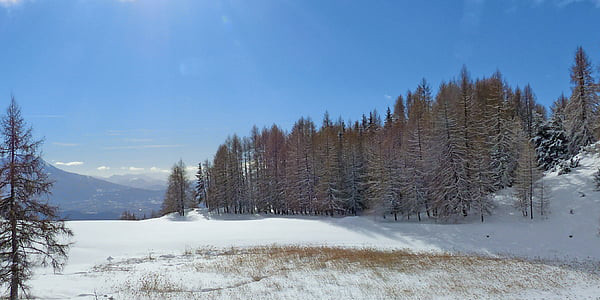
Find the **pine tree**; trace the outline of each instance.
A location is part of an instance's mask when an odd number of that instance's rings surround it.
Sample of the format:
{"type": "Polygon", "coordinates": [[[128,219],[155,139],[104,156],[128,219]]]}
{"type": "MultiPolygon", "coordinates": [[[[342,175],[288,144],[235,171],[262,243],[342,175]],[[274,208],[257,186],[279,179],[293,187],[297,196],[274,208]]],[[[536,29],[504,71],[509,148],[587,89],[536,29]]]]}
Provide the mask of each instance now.
{"type": "Polygon", "coordinates": [[[162,208],[162,213],[165,214],[177,211],[180,216],[185,216],[185,209],[189,208],[194,206],[191,185],[190,181],[187,177],[185,165],[181,159],[180,161],[173,166],[168,180],[168,184],[162,208]]]}
{"type": "Polygon", "coordinates": [[[44,266],[50,265],[56,270],[62,268],[66,260],[69,244],[64,241],[63,236],[72,236],[72,232],[65,226],[64,222],[57,220],[58,209],[48,204],[43,197],[49,193],[52,185],[44,171],[44,163],[38,151],[43,141],[32,141],[32,128],[27,128],[19,107],[13,97],[7,111],[1,122],[1,129],[2,141],[0,150],[3,158],[0,164],[0,190],[3,194],[0,198],[0,286],[8,285],[10,292],[10,299],[18,299],[19,289],[27,293],[28,289],[26,282],[32,275],[32,268],[39,263],[44,266]]]}
{"type": "Polygon", "coordinates": [[[545,170],[550,170],[563,160],[568,159],[568,142],[562,119],[559,113],[555,113],[544,125],[540,127],[537,134],[533,139],[536,149],[537,160],[540,166],[545,170]]]}
{"type": "Polygon", "coordinates": [[[572,94],[569,102],[567,106],[566,117],[566,124],[569,140],[569,153],[573,156],[577,154],[581,148],[591,144],[595,139],[592,132],[596,128],[598,100],[597,89],[595,82],[592,76],[592,65],[582,47],[578,47],[575,57],[575,63],[571,69],[571,81],[574,85],[572,88],[572,94]]]}
{"type": "Polygon", "coordinates": [[[205,175],[202,169],[202,163],[198,163],[198,170],[196,174],[196,199],[198,204],[202,203],[203,201],[206,205],[206,184],[205,175]]]}

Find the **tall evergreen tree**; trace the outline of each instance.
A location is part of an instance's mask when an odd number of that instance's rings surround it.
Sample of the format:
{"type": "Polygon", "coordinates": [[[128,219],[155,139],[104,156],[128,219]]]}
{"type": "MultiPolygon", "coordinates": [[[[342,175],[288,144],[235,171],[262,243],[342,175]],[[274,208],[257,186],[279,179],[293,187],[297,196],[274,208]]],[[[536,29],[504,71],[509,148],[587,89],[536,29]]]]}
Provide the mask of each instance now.
{"type": "Polygon", "coordinates": [[[578,47],[575,56],[575,62],[571,69],[571,83],[573,83],[572,92],[566,111],[566,125],[568,133],[569,143],[569,153],[573,155],[577,154],[581,148],[591,144],[595,139],[592,131],[596,128],[598,100],[598,97],[596,84],[592,75],[592,64],[582,47],[578,47]]]}
{"type": "Polygon", "coordinates": [[[544,125],[539,128],[537,133],[533,140],[536,150],[537,159],[540,166],[545,170],[550,170],[560,162],[568,158],[568,144],[567,135],[565,131],[562,118],[559,113],[554,113],[550,119],[544,125]]]}
{"type": "Polygon", "coordinates": [[[62,268],[65,262],[69,245],[62,237],[73,235],[62,221],[58,221],[58,209],[50,205],[44,197],[50,192],[52,184],[44,170],[44,163],[38,152],[43,141],[32,140],[32,130],[26,126],[19,107],[13,97],[6,113],[1,122],[1,132],[2,140],[0,147],[2,158],[0,165],[0,240],[0,286],[8,285],[10,292],[10,299],[17,300],[20,289],[27,295],[28,287],[25,282],[32,277],[32,268],[39,263],[44,266],[50,265],[56,270],[62,268]]]}
{"type": "Polygon", "coordinates": [[[202,169],[202,163],[198,163],[198,169],[196,175],[196,199],[198,203],[199,204],[203,202],[206,204],[206,184],[205,175],[202,169]]]}

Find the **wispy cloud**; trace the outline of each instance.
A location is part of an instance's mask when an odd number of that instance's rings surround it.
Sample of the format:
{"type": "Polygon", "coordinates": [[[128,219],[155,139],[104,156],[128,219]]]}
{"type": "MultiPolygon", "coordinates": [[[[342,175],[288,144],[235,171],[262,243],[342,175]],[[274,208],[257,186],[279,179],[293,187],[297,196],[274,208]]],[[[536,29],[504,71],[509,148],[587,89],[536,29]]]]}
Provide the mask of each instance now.
{"type": "Polygon", "coordinates": [[[130,171],[137,172],[144,171],[144,168],[130,166],[131,167],[129,167],[126,169],[130,171]]]}
{"type": "Polygon", "coordinates": [[[24,1],[21,0],[0,0],[0,5],[7,6],[15,5],[20,3],[24,1]]]}
{"type": "Polygon", "coordinates": [[[460,22],[463,33],[472,33],[477,32],[481,21],[484,5],[484,0],[465,0],[463,6],[463,14],[460,22]]]}
{"type": "Polygon", "coordinates": [[[66,147],[70,147],[79,146],[79,144],[75,143],[68,143],[56,142],[51,143],[54,145],[66,147]]]}
{"type": "Polygon", "coordinates": [[[148,170],[150,170],[150,172],[157,173],[169,173],[169,170],[162,169],[157,167],[152,167],[148,170]]]}
{"type": "Polygon", "coordinates": [[[152,145],[136,145],[120,146],[116,146],[104,147],[104,150],[125,150],[134,149],[132,150],[139,149],[149,149],[170,148],[177,148],[182,147],[185,145],[175,144],[156,144],[152,145]]]}
{"type": "Polygon", "coordinates": [[[105,171],[110,170],[110,167],[106,166],[101,166],[96,169],[100,171],[105,171]]]}
{"type": "Polygon", "coordinates": [[[392,96],[387,94],[385,94],[384,97],[385,98],[389,100],[392,99],[392,96]]]}
{"type": "Polygon", "coordinates": [[[153,140],[154,139],[146,138],[126,138],[122,140],[126,142],[137,143],[143,143],[152,142],[153,140]]]}
{"type": "Polygon", "coordinates": [[[62,162],[58,161],[54,163],[57,165],[64,166],[77,166],[85,164],[83,163],[85,162],[78,161],[66,162],[62,162]]]}
{"type": "MultiPolygon", "coordinates": [[[[554,1],[559,7],[563,7],[577,2],[589,2],[593,4],[598,8],[600,8],[600,0],[554,0],[554,1]]],[[[544,0],[536,0],[541,2],[544,0]]]]}

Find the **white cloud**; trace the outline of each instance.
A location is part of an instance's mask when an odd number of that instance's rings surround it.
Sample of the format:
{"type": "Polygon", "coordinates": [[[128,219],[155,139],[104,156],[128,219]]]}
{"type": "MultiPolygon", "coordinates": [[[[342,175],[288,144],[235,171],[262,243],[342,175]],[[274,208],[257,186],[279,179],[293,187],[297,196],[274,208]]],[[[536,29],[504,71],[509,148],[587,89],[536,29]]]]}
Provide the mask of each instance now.
{"type": "Polygon", "coordinates": [[[79,144],[75,143],[67,143],[57,142],[53,142],[53,144],[59,146],[70,147],[79,146],[79,144]]]}
{"type": "Polygon", "coordinates": [[[78,161],[66,162],[62,162],[58,161],[54,163],[57,165],[64,166],[79,166],[84,164],[84,162],[78,161]]]}
{"type": "Polygon", "coordinates": [[[384,97],[385,98],[389,100],[389,99],[393,99],[391,98],[393,97],[387,94],[385,94],[384,97]]]}
{"type": "Polygon", "coordinates": [[[100,171],[105,171],[110,170],[110,167],[106,166],[101,166],[96,169],[100,171]]]}
{"type": "Polygon", "coordinates": [[[131,167],[126,168],[130,171],[136,172],[143,171],[144,171],[144,168],[142,168],[130,166],[131,167]]]}
{"type": "Polygon", "coordinates": [[[157,173],[169,173],[169,170],[165,170],[157,167],[152,167],[148,170],[150,170],[150,172],[157,173]]]}

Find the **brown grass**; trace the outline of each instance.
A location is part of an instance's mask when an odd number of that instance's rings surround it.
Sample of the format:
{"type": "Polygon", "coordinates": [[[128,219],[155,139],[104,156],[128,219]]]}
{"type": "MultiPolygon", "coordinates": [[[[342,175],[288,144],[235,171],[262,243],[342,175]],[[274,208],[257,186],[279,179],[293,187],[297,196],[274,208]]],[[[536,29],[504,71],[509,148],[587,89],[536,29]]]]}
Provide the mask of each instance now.
{"type": "MultiPolygon", "coordinates": [[[[184,266],[182,270],[188,277],[197,274],[211,274],[227,279],[201,283],[197,286],[186,286],[169,277],[174,273],[160,271],[149,273],[118,286],[130,298],[212,298],[217,299],[244,298],[273,299],[282,298],[281,291],[294,291],[298,294],[306,294],[308,298],[355,298],[432,299],[450,294],[460,298],[477,298],[486,297],[503,298],[526,290],[553,291],[567,290],[573,282],[573,270],[515,259],[441,253],[417,253],[401,250],[382,250],[363,248],[315,247],[303,246],[265,246],[267,247],[186,250],[184,255],[175,258],[184,266]],[[320,286],[311,286],[318,281],[320,286]]],[[[578,273],[579,277],[596,284],[600,281],[598,276],[578,273]]],[[[134,268],[131,264],[120,268],[126,270],[134,268]]],[[[119,271],[113,267],[103,271],[119,271]]],[[[167,271],[170,262],[164,264],[167,271]]]]}

